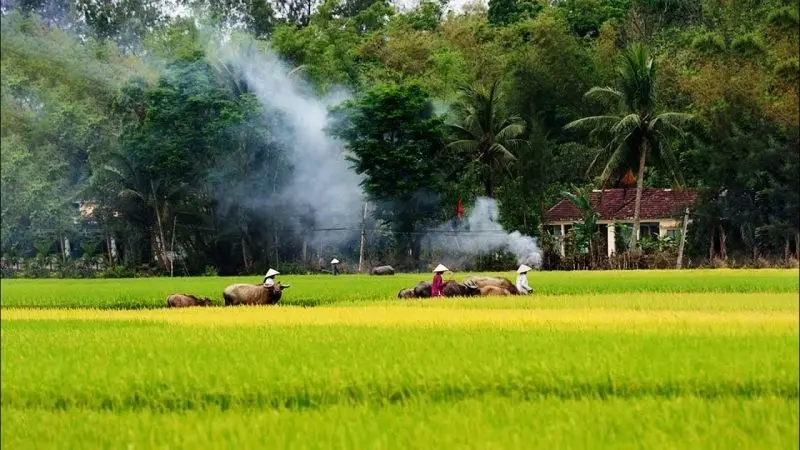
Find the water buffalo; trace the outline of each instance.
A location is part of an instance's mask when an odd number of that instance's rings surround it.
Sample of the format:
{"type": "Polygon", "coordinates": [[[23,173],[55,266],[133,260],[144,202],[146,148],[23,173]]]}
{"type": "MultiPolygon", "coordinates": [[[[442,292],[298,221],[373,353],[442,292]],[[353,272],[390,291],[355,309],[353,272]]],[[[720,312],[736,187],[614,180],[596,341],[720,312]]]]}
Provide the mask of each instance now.
{"type": "MultiPolygon", "coordinates": [[[[442,291],[443,296],[448,297],[458,297],[475,296],[480,294],[479,288],[475,285],[471,283],[461,283],[451,280],[445,282],[442,291]]],[[[404,289],[398,294],[398,298],[431,298],[431,282],[425,281],[421,281],[412,289],[404,289]],[[408,295],[406,297],[401,297],[400,294],[408,295]]]]}
{"type": "Polygon", "coordinates": [[[271,289],[261,284],[233,284],[225,288],[223,295],[226,306],[241,305],[272,305],[276,304],[280,301],[282,294],[282,290],[290,287],[290,285],[282,285],[277,281],[271,289]]]}
{"type": "Polygon", "coordinates": [[[431,282],[425,281],[420,281],[413,289],[416,298],[427,298],[431,297],[431,282]]]}
{"type": "Polygon", "coordinates": [[[209,299],[204,297],[197,297],[193,295],[183,294],[172,294],[167,297],[167,307],[179,307],[202,306],[213,306],[213,302],[209,299]]]}
{"type": "Polygon", "coordinates": [[[498,286],[489,285],[479,288],[481,296],[506,296],[512,294],[506,289],[498,286]]]}
{"type": "Polygon", "coordinates": [[[403,299],[416,298],[416,296],[413,288],[409,289],[407,288],[408,289],[403,289],[398,292],[397,297],[398,298],[403,299]]]}
{"type": "Polygon", "coordinates": [[[370,271],[371,275],[392,275],[396,274],[392,266],[386,265],[385,266],[381,266],[375,267],[370,271]]]}
{"type": "Polygon", "coordinates": [[[472,283],[478,286],[478,288],[482,288],[486,286],[495,286],[506,290],[513,295],[517,295],[518,291],[515,285],[509,280],[507,278],[501,277],[472,276],[465,279],[464,283],[472,283]]]}
{"type": "Polygon", "coordinates": [[[470,283],[461,283],[454,281],[447,281],[444,285],[442,292],[445,297],[464,297],[480,295],[480,291],[477,285],[470,283]]]}

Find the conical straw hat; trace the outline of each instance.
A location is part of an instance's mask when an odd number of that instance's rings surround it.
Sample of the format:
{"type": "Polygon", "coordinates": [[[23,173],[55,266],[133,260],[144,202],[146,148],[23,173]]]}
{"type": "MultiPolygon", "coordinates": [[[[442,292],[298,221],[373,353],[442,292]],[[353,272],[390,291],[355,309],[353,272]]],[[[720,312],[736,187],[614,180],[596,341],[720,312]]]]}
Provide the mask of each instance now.
{"type": "Polygon", "coordinates": [[[443,265],[441,264],[439,264],[433,271],[434,273],[441,272],[449,271],[449,269],[443,265]]]}
{"type": "Polygon", "coordinates": [[[265,277],[266,278],[280,274],[279,273],[279,272],[271,268],[270,268],[266,274],[265,277]]]}
{"type": "Polygon", "coordinates": [[[521,273],[525,273],[531,270],[532,270],[532,268],[524,264],[523,264],[518,268],[517,272],[521,274],[521,273]]]}
{"type": "Polygon", "coordinates": [[[338,264],[341,262],[337,259],[335,258],[331,260],[331,264],[338,264]]]}

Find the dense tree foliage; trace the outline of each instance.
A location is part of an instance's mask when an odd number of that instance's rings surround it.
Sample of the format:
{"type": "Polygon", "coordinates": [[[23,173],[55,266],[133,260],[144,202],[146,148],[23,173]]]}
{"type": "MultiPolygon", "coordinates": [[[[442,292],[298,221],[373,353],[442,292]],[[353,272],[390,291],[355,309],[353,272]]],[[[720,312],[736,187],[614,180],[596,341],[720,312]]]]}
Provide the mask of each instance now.
{"type": "MultiPolygon", "coordinates": [[[[108,3],[79,0],[21,0],[2,2],[0,147],[2,159],[2,252],[5,266],[39,255],[23,272],[37,276],[45,264],[63,275],[81,274],[76,258],[113,276],[144,270],[181,273],[248,273],[279,264],[284,272],[318,266],[318,258],[358,261],[359,241],[343,235],[365,229],[368,263],[392,263],[405,268],[422,268],[424,231],[454,219],[459,199],[468,207],[477,196],[497,198],[503,226],[543,238],[539,225],[548,207],[566,197],[583,205],[588,189],[615,185],[630,170],[642,188],[683,186],[702,190],[702,200],[692,211],[686,253],[692,262],[795,260],[800,252],[800,88],[800,23],[796,3],[782,0],[676,0],[492,0],[449,12],[445,1],[423,0],[404,12],[383,0],[244,0],[128,0],[108,3]],[[312,94],[334,106],[327,132],[341,142],[371,204],[367,218],[326,226],[329,233],[343,233],[335,246],[311,248],[308,237],[321,228],[283,192],[298,164],[315,164],[293,159],[296,144],[284,132],[292,126],[279,110],[269,109],[242,70],[215,53],[211,44],[230,41],[243,32],[284,60],[289,78],[307,83],[312,94]],[[80,217],[78,206],[93,208],[91,217],[80,217]]],[[[577,252],[593,250],[589,223],[575,233],[577,252]]],[[[641,242],[646,251],[664,246],[641,242]]]]}

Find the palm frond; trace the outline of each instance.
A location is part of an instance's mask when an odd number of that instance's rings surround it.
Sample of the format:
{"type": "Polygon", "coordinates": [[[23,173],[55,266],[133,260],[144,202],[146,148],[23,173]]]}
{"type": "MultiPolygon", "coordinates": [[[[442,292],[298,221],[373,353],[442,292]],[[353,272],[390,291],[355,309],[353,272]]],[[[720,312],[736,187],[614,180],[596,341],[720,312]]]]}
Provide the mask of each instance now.
{"type": "Polygon", "coordinates": [[[467,137],[471,138],[475,140],[479,140],[482,136],[482,134],[476,134],[468,129],[461,125],[453,124],[446,124],[447,127],[462,139],[467,137]]]}
{"type": "Polygon", "coordinates": [[[606,164],[603,171],[600,176],[600,180],[604,183],[609,180],[615,169],[618,169],[620,161],[624,158],[625,151],[626,151],[628,143],[624,141],[618,144],[615,149],[611,153],[606,164]]]}
{"type": "Polygon", "coordinates": [[[520,119],[517,118],[513,119],[509,119],[500,130],[496,133],[495,137],[497,141],[502,142],[507,140],[514,139],[521,135],[525,132],[526,126],[525,122],[520,119]]]}
{"type": "Polygon", "coordinates": [[[120,197],[127,198],[137,198],[142,200],[146,200],[144,195],[141,193],[135,190],[129,188],[125,188],[121,190],[120,189],[119,195],[120,197]]]}
{"type": "Polygon", "coordinates": [[[564,126],[564,130],[589,131],[598,129],[609,130],[623,117],[610,115],[605,115],[603,116],[591,116],[573,121],[564,126]]]}
{"type": "Polygon", "coordinates": [[[509,139],[504,142],[500,143],[505,147],[514,154],[519,154],[520,150],[524,149],[529,148],[530,144],[528,140],[522,139],[509,139]]]}
{"type": "Polygon", "coordinates": [[[593,87],[584,94],[584,98],[588,100],[600,102],[619,102],[623,100],[623,94],[618,90],[614,88],[610,87],[597,87],[593,87]]]}
{"type": "Polygon", "coordinates": [[[638,114],[632,113],[624,117],[615,124],[610,130],[613,135],[617,136],[626,135],[630,135],[634,131],[640,128],[642,124],[641,118],[638,114]]]}
{"type": "Polygon", "coordinates": [[[681,187],[684,185],[684,181],[681,169],[679,163],[675,154],[667,144],[665,139],[659,139],[656,143],[658,147],[660,158],[672,176],[673,180],[677,187],[681,187]]]}
{"type": "Polygon", "coordinates": [[[693,120],[694,116],[690,114],[673,112],[666,112],[656,116],[649,124],[649,131],[654,132],[659,131],[664,132],[668,130],[671,132],[680,133],[684,131],[683,128],[684,127],[693,120]]]}
{"type": "MultiPolygon", "coordinates": [[[[516,161],[516,156],[505,146],[499,143],[495,143],[489,148],[488,153],[491,155],[498,155],[502,160],[509,161],[516,161]]],[[[519,140],[521,142],[525,141],[519,140]]]]}
{"type": "Polygon", "coordinates": [[[445,146],[446,149],[454,150],[458,152],[473,154],[475,153],[481,142],[474,140],[458,140],[450,143],[445,146]]]}

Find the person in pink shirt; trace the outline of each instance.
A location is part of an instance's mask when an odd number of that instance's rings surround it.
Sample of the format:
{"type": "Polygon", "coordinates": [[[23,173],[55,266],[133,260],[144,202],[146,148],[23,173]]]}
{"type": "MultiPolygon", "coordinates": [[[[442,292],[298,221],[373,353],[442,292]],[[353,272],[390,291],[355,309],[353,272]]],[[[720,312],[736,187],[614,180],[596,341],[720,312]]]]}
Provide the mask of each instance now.
{"type": "Polygon", "coordinates": [[[443,296],[442,289],[443,291],[444,283],[442,277],[442,273],[449,270],[440,263],[434,270],[434,275],[431,286],[431,297],[443,296]]]}

